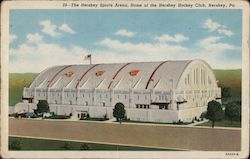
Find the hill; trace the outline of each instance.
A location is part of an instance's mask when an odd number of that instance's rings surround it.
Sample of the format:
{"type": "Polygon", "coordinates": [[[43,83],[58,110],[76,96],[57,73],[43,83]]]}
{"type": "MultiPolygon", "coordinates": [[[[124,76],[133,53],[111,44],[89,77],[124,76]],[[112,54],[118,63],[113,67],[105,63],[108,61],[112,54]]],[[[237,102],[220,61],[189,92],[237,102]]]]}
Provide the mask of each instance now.
{"type": "Polygon", "coordinates": [[[13,106],[17,103],[21,101],[22,101],[22,96],[23,88],[25,87],[29,87],[29,86],[34,79],[37,75],[36,73],[10,73],[9,76],[9,106],[13,106]]]}
{"type": "Polygon", "coordinates": [[[241,69],[238,69],[234,70],[213,70],[215,74],[216,78],[218,81],[218,86],[222,88],[226,87],[230,87],[232,93],[232,97],[237,99],[241,98],[241,91],[242,71],[241,69]]]}
{"type": "MultiPolygon", "coordinates": [[[[9,105],[12,106],[21,101],[22,97],[22,92],[24,87],[28,87],[36,76],[39,74],[35,73],[10,73],[9,76],[9,105]]],[[[230,87],[232,92],[232,95],[237,98],[240,98],[241,96],[241,69],[236,69],[238,70],[213,70],[215,74],[216,78],[219,82],[218,83],[219,87],[223,88],[224,87],[230,87]]]]}

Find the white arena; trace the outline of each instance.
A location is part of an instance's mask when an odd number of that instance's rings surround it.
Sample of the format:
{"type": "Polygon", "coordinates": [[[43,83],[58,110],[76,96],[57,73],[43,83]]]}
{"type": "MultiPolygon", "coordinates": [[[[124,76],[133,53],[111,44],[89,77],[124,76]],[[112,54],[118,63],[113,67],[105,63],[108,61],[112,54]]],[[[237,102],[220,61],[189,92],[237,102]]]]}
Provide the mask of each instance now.
{"type": "Polygon", "coordinates": [[[50,111],[58,115],[67,115],[72,114],[72,118],[79,118],[87,113],[91,117],[96,117],[101,118],[105,116],[110,119],[113,118],[113,109],[116,103],[123,103],[125,107],[127,119],[139,121],[164,122],[175,122],[179,121],[188,122],[200,118],[201,113],[206,111],[208,102],[212,100],[216,100],[220,102],[221,94],[221,90],[218,86],[215,76],[211,68],[205,61],[199,60],[185,60],[181,61],[142,62],[107,64],[73,65],[56,66],[48,68],[39,74],[32,83],[29,88],[24,88],[23,93],[23,102],[15,104],[15,112],[33,112],[39,100],[48,100],[50,111]]]}

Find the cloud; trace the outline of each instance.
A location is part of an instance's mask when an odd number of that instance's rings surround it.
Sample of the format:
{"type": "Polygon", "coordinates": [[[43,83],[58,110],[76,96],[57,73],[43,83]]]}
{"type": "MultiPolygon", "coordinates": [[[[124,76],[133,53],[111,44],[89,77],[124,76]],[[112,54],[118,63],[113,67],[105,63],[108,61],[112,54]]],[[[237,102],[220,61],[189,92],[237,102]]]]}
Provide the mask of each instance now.
{"type": "Polygon", "coordinates": [[[49,35],[53,37],[60,35],[60,33],[56,31],[57,27],[54,23],[53,25],[50,20],[44,20],[46,21],[42,21],[41,20],[40,25],[42,25],[43,29],[42,27],[42,32],[49,35]]]}
{"type": "Polygon", "coordinates": [[[167,34],[162,34],[164,35],[154,37],[154,39],[160,42],[175,42],[177,43],[188,40],[190,38],[183,36],[185,35],[180,34],[176,34],[173,36],[171,36],[167,34]]]}
{"type": "Polygon", "coordinates": [[[133,32],[131,32],[124,29],[122,29],[118,30],[115,34],[117,35],[129,37],[132,37],[136,34],[133,32]]]}
{"type": "Polygon", "coordinates": [[[10,34],[9,39],[10,39],[9,43],[11,43],[18,38],[17,37],[15,34],[10,34]]]}
{"type": "Polygon", "coordinates": [[[165,43],[138,43],[122,42],[118,40],[114,40],[109,38],[105,38],[105,39],[99,42],[99,45],[103,46],[110,49],[114,50],[118,52],[125,52],[128,54],[133,54],[137,53],[143,56],[143,54],[153,55],[155,54],[159,54],[166,55],[172,53],[170,54],[185,52],[187,51],[187,48],[183,47],[179,45],[169,45],[165,43]]]}
{"type": "Polygon", "coordinates": [[[236,47],[232,45],[225,43],[219,41],[223,38],[219,36],[210,36],[208,37],[207,37],[203,39],[201,39],[198,43],[200,47],[206,50],[211,52],[220,53],[224,51],[229,50],[236,49],[236,47]]]}
{"type": "MultiPolygon", "coordinates": [[[[130,62],[139,62],[171,60],[190,60],[199,58],[206,61],[214,68],[241,68],[241,58],[235,57],[237,58],[231,58],[229,57],[231,53],[241,55],[241,48],[221,41],[224,38],[220,36],[210,36],[199,40],[194,45],[194,47],[187,47],[174,43],[169,44],[160,42],[138,42],[140,43],[124,42],[116,39],[106,38],[98,42],[96,47],[91,51],[93,63],[107,63],[130,62]]],[[[83,61],[83,57],[89,53],[86,48],[84,48],[77,46],[72,46],[68,47],[53,43],[47,43],[37,40],[32,41],[40,41],[33,45],[27,39],[27,43],[20,44],[17,48],[10,48],[10,65],[9,63],[10,72],[40,72],[48,67],[56,65],[78,64],[87,63],[87,61],[83,61]]],[[[33,37],[37,37],[36,34],[32,34],[33,37]]]]}
{"type": "Polygon", "coordinates": [[[211,19],[207,19],[203,24],[203,26],[202,27],[209,30],[211,32],[216,32],[220,34],[223,34],[227,36],[232,36],[234,33],[225,26],[220,24],[219,23],[214,21],[211,19]]]}
{"type": "Polygon", "coordinates": [[[67,33],[75,34],[76,32],[70,28],[67,24],[63,24],[59,27],[59,31],[60,30],[67,33]]]}
{"type": "Polygon", "coordinates": [[[10,51],[10,65],[9,63],[10,72],[40,72],[48,67],[56,65],[77,64],[78,64],[82,63],[84,55],[88,53],[86,49],[76,46],[67,47],[63,47],[57,44],[40,43],[36,45],[30,45],[29,43],[25,43],[20,45],[16,48],[11,48],[10,51]]]}
{"type": "Polygon", "coordinates": [[[27,34],[27,36],[26,37],[29,43],[37,43],[42,41],[43,37],[43,36],[37,33],[33,34],[27,34]]]}
{"type": "Polygon", "coordinates": [[[218,33],[225,34],[227,36],[232,36],[234,33],[230,30],[229,30],[222,28],[223,29],[218,29],[218,33]]]}

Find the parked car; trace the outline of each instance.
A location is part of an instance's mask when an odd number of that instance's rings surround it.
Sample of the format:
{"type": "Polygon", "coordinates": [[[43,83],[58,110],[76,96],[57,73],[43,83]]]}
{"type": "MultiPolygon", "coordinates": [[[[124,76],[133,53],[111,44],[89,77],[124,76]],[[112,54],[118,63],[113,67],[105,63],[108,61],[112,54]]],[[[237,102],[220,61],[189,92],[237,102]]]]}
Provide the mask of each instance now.
{"type": "Polygon", "coordinates": [[[26,113],[18,113],[16,117],[19,118],[25,118],[26,117],[26,113]]]}
{"type": "Polygon", "coordinates": [[[38,116],[34,113],[32,112],[31,112],[27,113],[26,112],[26,117],[29,118],[34,118],[38,116]]]}

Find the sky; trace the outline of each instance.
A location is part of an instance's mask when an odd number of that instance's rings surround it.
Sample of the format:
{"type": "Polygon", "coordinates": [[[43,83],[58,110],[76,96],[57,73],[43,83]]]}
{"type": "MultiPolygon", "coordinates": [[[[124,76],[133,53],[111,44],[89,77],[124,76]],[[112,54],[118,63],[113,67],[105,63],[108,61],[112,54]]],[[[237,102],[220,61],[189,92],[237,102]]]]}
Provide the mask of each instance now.
{"type": "Polygon", "coordinates": [[[225,9],[212,10],[206,9],[199,10],[199,9],[186,10],[182,9],[162,10],[153,9],[147,10],[93,10],[79,10],[75,9],[69,10],[58,9],[44,10],[20,10],[16,9],[10,11],[10,34],[9,45],[10,49],[9,58],[9,72],[40,72],[49,67],[55,65],[78,64],[88,64],[88,61],[84,60],[84,56],[91,54],[93,63],[141,62],[152,61],[180,60],[203,59],[215,69],[236,69],[241,68],[242,54],[242,27],[241,10],[225,9]]]}

